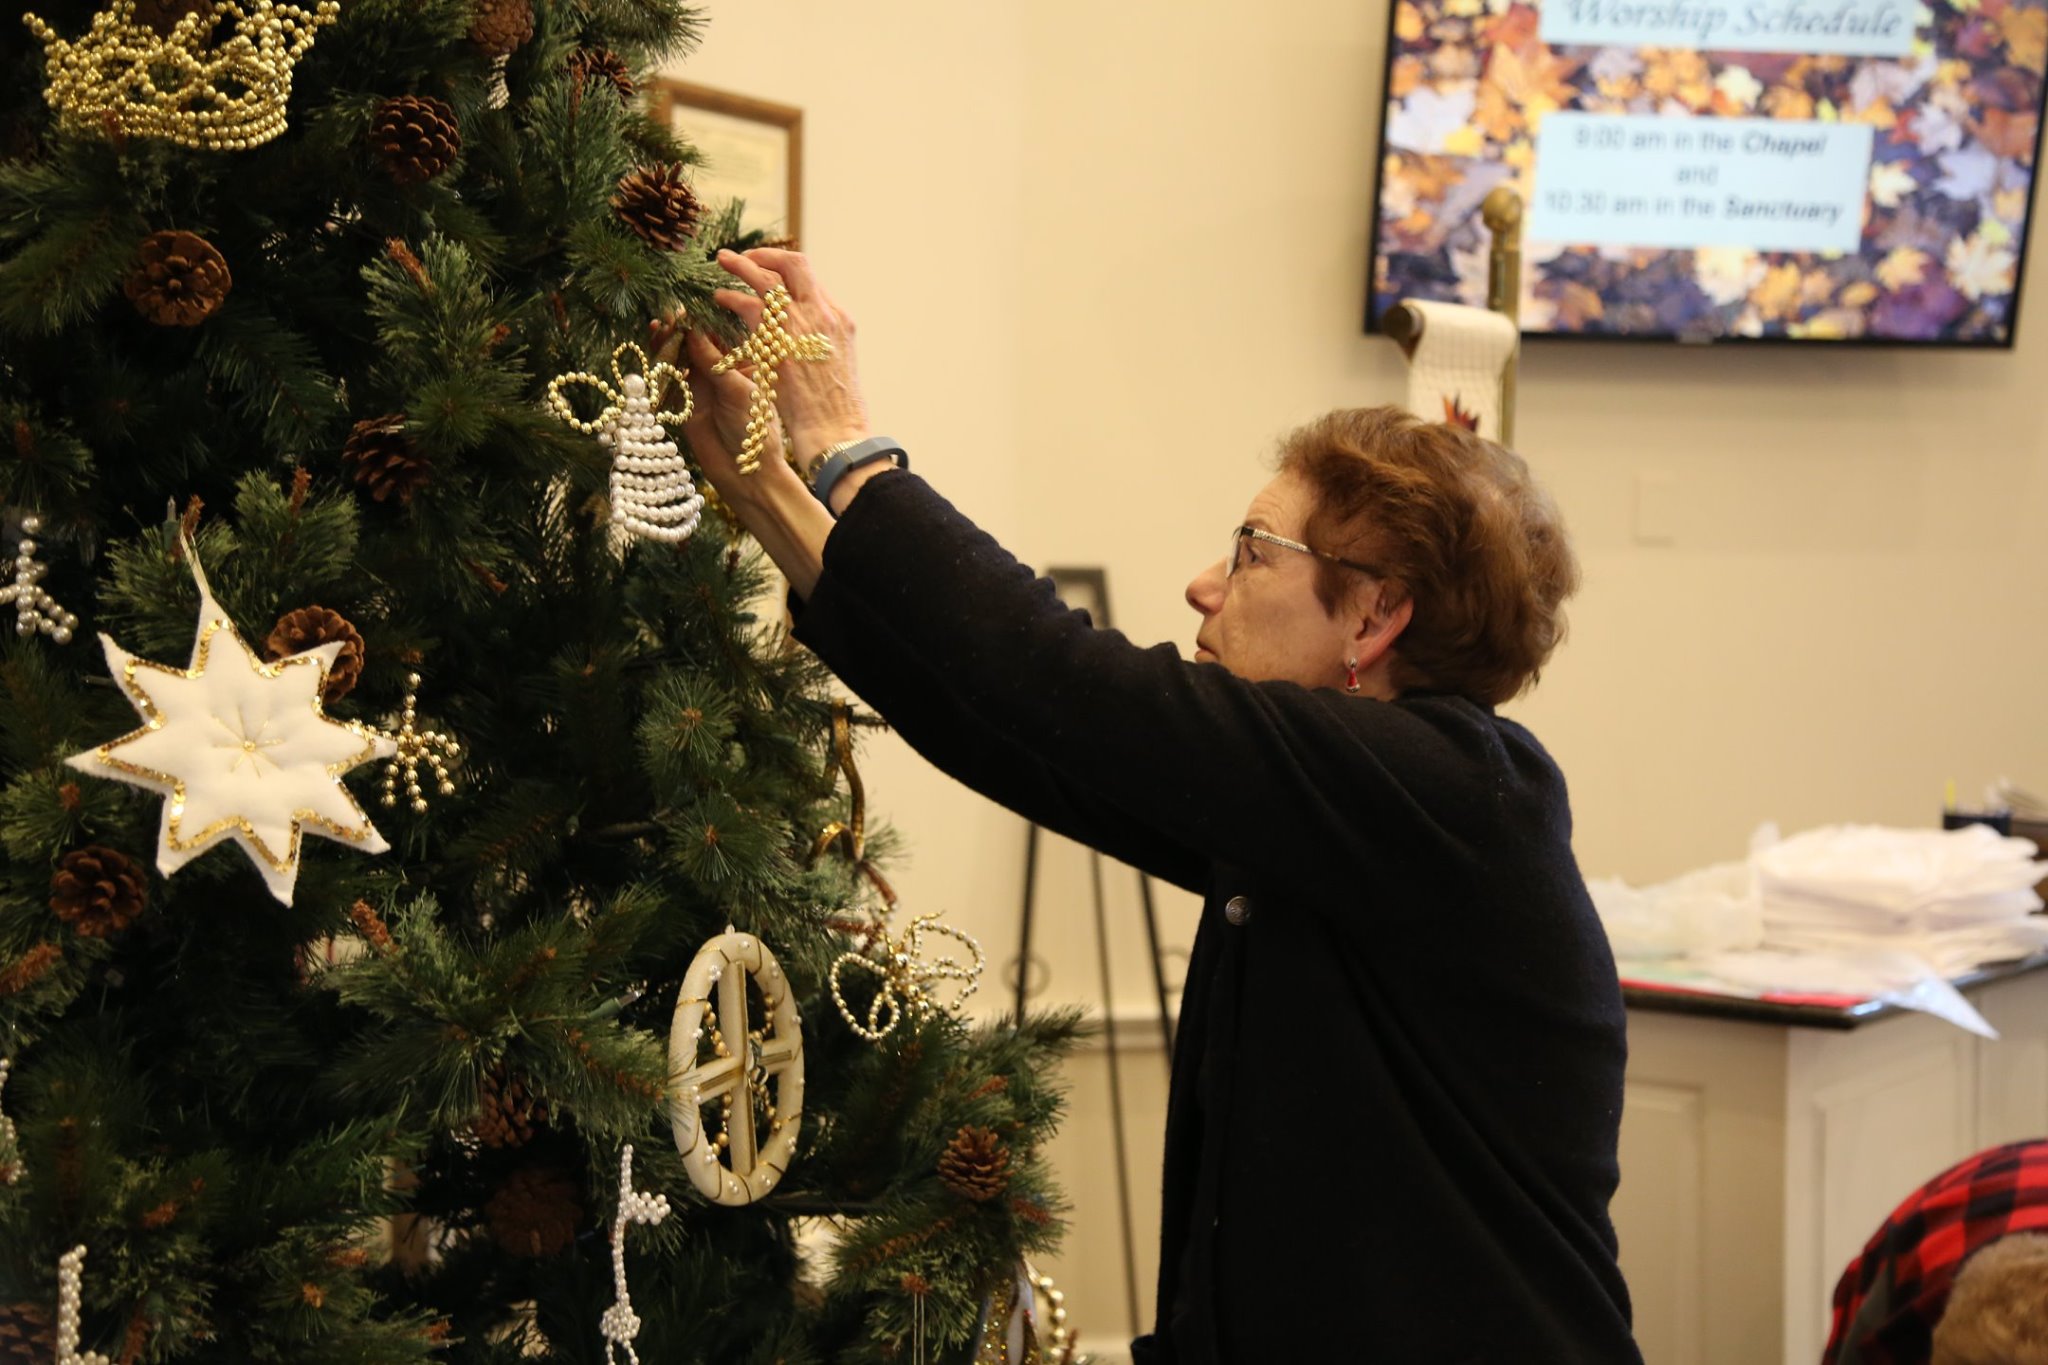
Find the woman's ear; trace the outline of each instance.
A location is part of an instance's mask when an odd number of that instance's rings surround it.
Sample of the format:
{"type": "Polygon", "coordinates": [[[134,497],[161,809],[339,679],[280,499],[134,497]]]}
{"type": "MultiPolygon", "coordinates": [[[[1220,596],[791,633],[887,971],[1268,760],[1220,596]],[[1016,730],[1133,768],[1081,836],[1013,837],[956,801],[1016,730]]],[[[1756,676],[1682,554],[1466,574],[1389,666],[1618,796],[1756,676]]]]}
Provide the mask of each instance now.
{"type": "Polygon", "coordinates": [[[1405,593],[1397,595],[1386,584],[1376,584],[1364,603],[1365,610],[1357,617],[1357,628],[1352,641],[1360,669],[1369,669],[1393,648],[1413,617],[1413,598],[1405,593]]]}

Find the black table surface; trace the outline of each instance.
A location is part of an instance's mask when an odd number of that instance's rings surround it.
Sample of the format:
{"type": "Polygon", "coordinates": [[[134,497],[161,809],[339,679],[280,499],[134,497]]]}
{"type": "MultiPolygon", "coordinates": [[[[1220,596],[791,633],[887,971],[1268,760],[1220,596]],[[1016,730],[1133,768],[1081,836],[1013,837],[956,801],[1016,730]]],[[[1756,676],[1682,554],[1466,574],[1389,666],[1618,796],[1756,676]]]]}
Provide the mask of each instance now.
{"type": "MultiPolygon", "coordinates": [[[[1843,1007],[1807,1004],[1790,1004],[1694,992],[1623,985],[1623,996],[1630,1010],[1702,1016],[1719,1019],[1827,1029],[1846,1030],[1909,1011],[1902,1006],[1878,999],[1843,1007]]],[[[2023,959],[1981,967],[1951,980],[1958,990],[1967,991],[2048,968],[2048,950],[2023,959]]]]}

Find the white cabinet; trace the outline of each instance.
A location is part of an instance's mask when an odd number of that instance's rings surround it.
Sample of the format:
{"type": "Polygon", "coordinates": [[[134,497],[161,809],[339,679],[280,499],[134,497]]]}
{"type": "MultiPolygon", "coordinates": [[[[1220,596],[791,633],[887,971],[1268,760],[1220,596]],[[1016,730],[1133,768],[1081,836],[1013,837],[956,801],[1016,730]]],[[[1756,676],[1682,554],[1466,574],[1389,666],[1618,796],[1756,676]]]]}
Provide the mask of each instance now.
{"type": "Polygon", "coordinates": [[[1842,1271],[1898,1201],[1948,1166],[1988,1145],[2048,1134],[2048,971],[2036,969],[1965,989],[2002,1038],[1985,1041],[1929,1016],[1900,1012],[1846,1029],[1630,1008],[1630,1051],[1620,1149],[1622,1178],[1613,1209],[1646,1365],[1815,1365],[1826,1340],[1832,1291],[1842,1271]]]}

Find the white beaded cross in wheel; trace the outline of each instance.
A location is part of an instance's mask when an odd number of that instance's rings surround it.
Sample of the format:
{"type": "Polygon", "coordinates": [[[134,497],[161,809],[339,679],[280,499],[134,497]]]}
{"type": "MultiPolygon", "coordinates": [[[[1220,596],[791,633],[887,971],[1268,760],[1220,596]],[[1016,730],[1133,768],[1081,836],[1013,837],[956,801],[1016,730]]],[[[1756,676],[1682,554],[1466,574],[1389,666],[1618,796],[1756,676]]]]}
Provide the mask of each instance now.
{"type": "Polygon", "coordinates": [[[548,405],[556,416],[575,429],[604,439],[614,451],[610,477],[612,547],[622,553],[633,536],[673,544],[687,540],[698,527],[705,503],[692,478],[685,459],[663,425],[686,420],[692,411],[692,396],[681,372],[665,362],[650,363],[637,345],[629,343],[616,348],[611,360],[612,385],[587,372],[564,373],[549,384],[548,405]],[[579,382],[597,388],[609,402],[595,419],[577,418],[563,390],[579,382]],[[683,394],[681,411],[655,411],[652,401],[671,385],[683,394]],[[639,373],[622,373],[621,360],[629,353],[639,361],[639,373]]]}
{"type": "Polygon", "coordinates": [[[765,1196],[791,1163],[800,1126],[804,1083],[802,1036],[794,994],[772,952],[756,936],[729,928],[700,949],[684,978],[672,1026],[669,1050],[671,1120],[677,1145],[694,1186],[715,1204],[740,1205],[765,1196]],[[759,992],[768,1017],[752,1022],[748,986],[751,979],[759,992]],[[703,1107],[716,1104],[720,1112],[715,1133],[704,1121],[703,1107]]]}

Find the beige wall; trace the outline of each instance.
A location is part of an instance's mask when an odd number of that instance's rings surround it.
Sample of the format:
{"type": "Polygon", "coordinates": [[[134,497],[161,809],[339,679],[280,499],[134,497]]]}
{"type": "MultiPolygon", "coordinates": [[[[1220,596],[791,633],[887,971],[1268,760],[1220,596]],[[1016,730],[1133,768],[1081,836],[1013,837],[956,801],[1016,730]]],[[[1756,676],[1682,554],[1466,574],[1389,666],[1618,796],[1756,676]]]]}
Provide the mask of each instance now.
{"type": "MultiPolygon", "coordinates": [[[[862,326],[863,363],[877,425],[908,443],[922,472],[1029,561],[1106,564],[1120,624],[1141,641],[1193,639],[1180,589],[1239,516],[1276,434],[1327,407],[1399,400],[1402,370],[1392,345],[1360,334],[1385,5],[1299,0],[1253,8],[1160,0],[943,3],[713,0],[708,41],[687,67],[689,78],[807,110],[806,245],[862,326]]],[[[1561,498],[1587,570],[1570,641],[1536,695],[1514,708],[1555,751],[1572,782],[1585,869],[1646,880],[1737,854],[1758,820],[1928,822],[1950,777],[1967,793],[2002,774],[2048,788],[2048,420],[2048,283],[2035,284],[2009,354],[1540,345],[1523,366],[1519,443],[1561,498]],[[1643,477],[1667,481],[1669,544],[1639,543],[1636,498],[1643,477]]],[[[869,787],[912,846],[898,883],[910,904],[948,910],[1002,958],[1013,942],[1022,835],[1016,821],[932,774],[890,741],[872,746],[869,787]]],[[[1067,1141],[1081,1233],[1068,1259],[1091,1284],[1079,1313],[1097,1345],[1121,1329],[1120,1291],[1099,1253],[1115,1228],[1095,1137],[1086,1152],[1067,1141]]],[[[1049,858],[1045,937],[1058,996],[1096,996],[1081,855],[1067,847],[1049,858]]],[[[1147,994],[1126,878],[1115,875],[1119,1010],[1142,1011],[1147,994]]],[[[1132,1113],[1144,1184],[1155,1178],[1158,1116],[1132,1113]]],[[[1097,1133],[1098,1076],[1083,1070],[1075,1129],[1097,1133]]],[[[1167,891],[1168,939],[1185,943],[1193,907],[1167,891]]]]}

